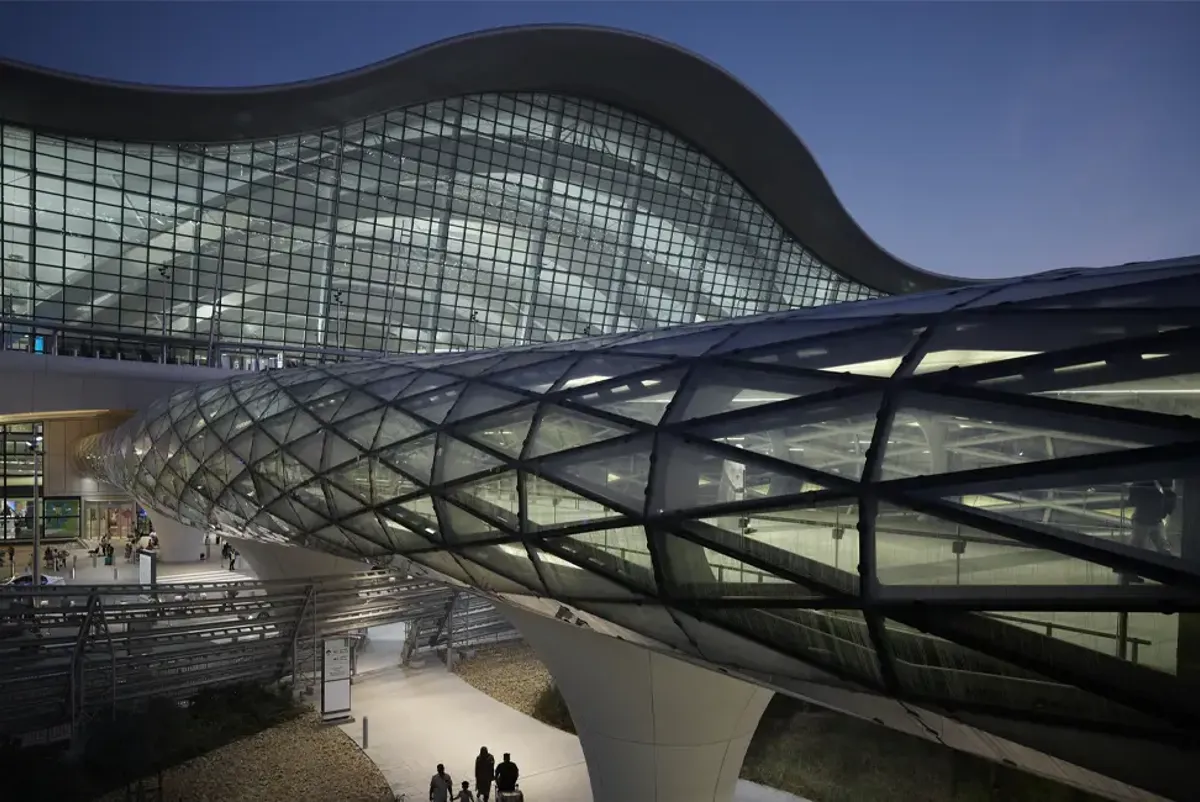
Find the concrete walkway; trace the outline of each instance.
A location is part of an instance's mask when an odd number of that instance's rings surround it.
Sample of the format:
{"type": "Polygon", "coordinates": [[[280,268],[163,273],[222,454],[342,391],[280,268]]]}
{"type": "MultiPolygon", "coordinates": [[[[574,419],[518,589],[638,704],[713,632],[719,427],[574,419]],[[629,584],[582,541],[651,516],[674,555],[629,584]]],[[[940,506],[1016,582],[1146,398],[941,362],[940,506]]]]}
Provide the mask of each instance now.
{"type": "MultiPolygon", "coordinates": [[[[472,780],[474,758],[485,744],[497,757],[509,751],[521,770],[521,788],[530,802],[593,802],[587,771],[578,738],[525,715],[484,694],[448,672],[440,662],[431,661],[427,666],[380,671],[356,679],[352,689],[352,711],[357,720],[341,726],[361,747],[363,718],[368,719],[369,741],[366,754],[375,762],[399,798],[411,802],[424,802],[428,797],[429,779],[440,761],[455,781],[472,780]]],[[[741,780],[736,793],[736,802],[806,802],[796,796],[741,780]]]]}

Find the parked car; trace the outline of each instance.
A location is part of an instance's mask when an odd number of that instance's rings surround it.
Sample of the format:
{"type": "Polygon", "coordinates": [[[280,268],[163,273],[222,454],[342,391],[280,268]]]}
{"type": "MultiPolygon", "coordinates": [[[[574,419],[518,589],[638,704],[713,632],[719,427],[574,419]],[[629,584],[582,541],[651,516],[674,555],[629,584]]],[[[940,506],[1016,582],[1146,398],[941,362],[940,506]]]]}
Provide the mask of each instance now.
{"type": "MultiPolygon", "coordinates": [[[[11,587],[30,587],[33,583],[32,574],[26,573],[21,575],[11,577],[0,583],[0,586],[11,587]]],[[[64,585],[66,581],[64,577],[53,575],[41,574],[41,585],[44,586],[64,585]]]]}

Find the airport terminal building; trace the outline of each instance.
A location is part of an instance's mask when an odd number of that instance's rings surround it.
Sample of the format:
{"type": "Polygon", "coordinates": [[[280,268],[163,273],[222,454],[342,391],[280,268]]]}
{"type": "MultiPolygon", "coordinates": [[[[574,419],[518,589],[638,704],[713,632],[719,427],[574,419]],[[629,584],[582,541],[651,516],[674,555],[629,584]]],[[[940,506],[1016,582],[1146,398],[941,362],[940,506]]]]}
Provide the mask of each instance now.
{"type": "Polygon", "coordinates": [[[491,598],[554,672],[579,727],[597,801],[729,799],[742,756],[771,692],[786,693],[1123,800],[1153,800],[1180,794],[1200,717],[1194,686],[1200,675],[1200,469],[1196,366],[1200,351],[1200,258],[1061,272],[999,282],[962,281],[921,271],[882,251],[853,223],[796,134],[737,79],[686,51],[637,35],[592,28],[542,27],[492,31],[442,42],[360,71],[309,83],[250,90],[187,90],[106,83],[0,63],[0,257],[6,538],[22,538],[35,514],[43,534],[93,537],[155,523],[165,561],[194,553],[206,532],[297,553],[302,550],[426,576],[491,598]],[[664,697],[649,720],[642,702],[664,697]]]}

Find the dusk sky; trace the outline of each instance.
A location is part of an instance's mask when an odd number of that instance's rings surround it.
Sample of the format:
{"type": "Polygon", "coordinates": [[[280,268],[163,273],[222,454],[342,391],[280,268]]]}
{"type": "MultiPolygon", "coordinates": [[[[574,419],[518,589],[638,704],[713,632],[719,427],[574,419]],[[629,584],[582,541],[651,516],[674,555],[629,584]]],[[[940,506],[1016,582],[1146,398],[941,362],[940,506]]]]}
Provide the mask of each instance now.
{"type": "Polygon", "coordinates": [[[676,2],[510,3],[504,2],[364,3],[342,2],[0,3],[0,56],[93,76],[158,84],[229,86],[269,84],[313,78],[366,65],[448,36],[502,25],[557,22],[590,23],[629,29],[671,41],[710,59],[740,78],[787,120],[816,157],[846,207],[873,240],[906,261],[939,272],[981,277],[1010,275],[1070,266],[1095,266],[1200,253],[1200,3],[836,3],[676,2]]]}

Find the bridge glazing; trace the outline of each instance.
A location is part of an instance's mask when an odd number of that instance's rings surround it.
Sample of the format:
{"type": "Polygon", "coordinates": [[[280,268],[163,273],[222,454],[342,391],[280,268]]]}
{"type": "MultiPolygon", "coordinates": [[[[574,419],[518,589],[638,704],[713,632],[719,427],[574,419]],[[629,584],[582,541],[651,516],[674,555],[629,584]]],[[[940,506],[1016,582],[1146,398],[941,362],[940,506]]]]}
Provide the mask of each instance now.
{"type": "Polygon", "coordinates": [[[263,374],[181,391],[82,449],[94,472],[190,525],[379,561],[401,555],[456,582],[509,598],[549,597],[627,628],[695,660],[756,675],[810,679],[815,666],[832,685],[864,689],[940,709],[1167,737],[1200,723],[1200,706],[1188,692],[1190,615],[1200,610],[1196,470],[1200,276],[1194,259],[1102,270],[1060,273],[906,298],[494,352],[398,358],[263,374]],[[1176,495],[1177,505],[1159,518],[1162,551],[1135,530],[1138,488],[1158,482],[1176,495]]]}

